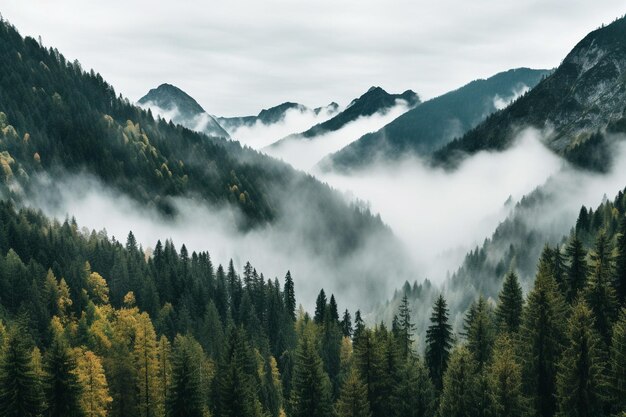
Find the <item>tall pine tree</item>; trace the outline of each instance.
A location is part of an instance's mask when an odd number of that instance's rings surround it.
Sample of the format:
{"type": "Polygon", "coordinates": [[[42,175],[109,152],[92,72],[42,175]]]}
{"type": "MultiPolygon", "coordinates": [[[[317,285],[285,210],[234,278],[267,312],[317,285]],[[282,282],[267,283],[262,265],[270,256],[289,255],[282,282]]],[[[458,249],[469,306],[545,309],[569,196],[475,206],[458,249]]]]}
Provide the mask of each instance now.
{"type": "Polygon", "coordinates": [[[521,321],[521,317],[523,305],[523,299],[522,290],[515,272],[512,271],[507,274],[501,292],[500,290],[499,298],[495,313],[499,331],[508,332],[512,334],[518,331],[521,321]]]}
{"type": "Polygon", "coordinates": [[[434,384],[437,389],[441,389],[444,375],[449,357],[449,353],[452,346],[453,339],[452,334],[452,327],[449,323],[449,316],[447,305],[443,295],[439,295],[433,307],[433,312],[430,319],[431,323],[427,330],[426,337],[426,361],[434,384]]]}

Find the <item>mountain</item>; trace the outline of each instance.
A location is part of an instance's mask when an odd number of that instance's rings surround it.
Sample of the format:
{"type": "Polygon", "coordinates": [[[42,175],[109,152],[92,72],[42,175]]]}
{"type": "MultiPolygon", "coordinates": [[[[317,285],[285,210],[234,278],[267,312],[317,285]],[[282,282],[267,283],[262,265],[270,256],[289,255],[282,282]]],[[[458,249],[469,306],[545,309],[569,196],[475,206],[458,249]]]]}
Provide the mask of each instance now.
{"type": "Polygon", "coordinates": [[[610,163],[612,134],[626,132],[626,47],[626,19],[623,17],[590,33],[573,48],[553,74],[542,81],[530,92],[505,109],[494,114],[462,137],[453,141],[436,153],[435,158],[436,162],[453,165],[465,155],[484,150],[502,150],[511,146],[517,134],[524,128],[533,127],[542,131],[544,141],[549,148],[580,166],[602,171],[606,170],[610,163]]]}
{"type": "Polygon", "coordinates": [[[191,128],[191,126],[195,127],[193,130],[199,131],[210,136],[229,138],[229,134],[223,129],[221,125],[198,104],[196,100],[177,87],[170,84],[161,84],[158,88],[152,89],[137,102],[147,108],[155,107],[158,112],[166,115],[175,123],[191,128]]]}
{"type": "Polygon", "coordinates": [[[122,97],[95,71],[84,71],[78,61],[69,62],[57,50],[43,47],[31,37],[22,38],[14,27],[3,21],[0,25],[0,125],[0,196],[17,204],[41,201],[42,207],[56,204],[66,191],[64,177],[85,182],[78,195],[89,191],[91,178],[101,184],[108,194],[127,198],[139,206],[138,213],[157,211],[164,218],[159,221],[180,219],[181,211],[191,204],[219,217],[219,225],[230,230],[231,235],[280,236],[271,242],[264,242],[278,257],[278,249],[304,251],[302,258],[320,260],[321,264],[334,266],[329,272],[337,283],[344,277],[359,276],[370,283],[354,290],[370,288],[386,284],[375,280],[385,269],[397,270],[399,243],[381,219],[362,206],[349,203],[344,196],[310,176],[295,170],[289,166],[232,141],[206,136],[162,119],[155,120],[150,111],[137,107],[122,97]],[[371,249],[382,256],[375,266],[353,261],[371,249]]]}
{"type": "Polygon", "coordinates": [[[497,74],[487,79],[475,80],[460,88],[425,102],[400,116],[376,132],[367,134],[325,159],[319,166],[323,169],[348,170],[366,166],[378,160],[393,160],[411,153],[422,155],[427,155],[474,127],[489,115],[535,86],[544,77],[549,75],[550,71],[519,68],[497,74]]]}
{"type": "Polygon", "coordinates": [[[380,87],[371,87],[368,91],[358,98],[354,99],[347,107],[347,108],[327,121],[320,123],[301,133],[291,135],[276,142],[270,146],[279,146],[284,144],[289,141],[303,139],[309,139],[330,132],[337,131],[347,124],[356,120],[361,117],[371,116],[376,113],[385,112],[397,104],[401,101],[412,107],[418,105],[420,101],[419,97],[414,91],[408,90],[401,94],[390,94],[380,87]]]}
{"type": "Polygon", "coordinates": [[[302,113],[310,111],[317,115],[323,112],[330,114],[337,112],[339,106],[333,102],[326,106],[311,109],[304,105],[292,102],[286,102],[276,106],[261,110],[258,115],[254,116],[232,117],[218,117],[217,120],[225,129],[232,133],[242,126],[253,126],[258,123],[269,125],[283,121],[288,111],[295,110],[302,113]]]}

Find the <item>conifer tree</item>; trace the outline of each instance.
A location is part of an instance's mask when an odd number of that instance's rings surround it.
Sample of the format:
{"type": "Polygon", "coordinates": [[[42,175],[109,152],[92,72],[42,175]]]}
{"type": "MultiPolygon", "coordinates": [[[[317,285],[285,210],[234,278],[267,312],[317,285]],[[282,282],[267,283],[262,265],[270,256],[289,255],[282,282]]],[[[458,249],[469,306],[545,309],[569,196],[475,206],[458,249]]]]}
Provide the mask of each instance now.
{"type": "Polygon", "coordinates": [[[147,313],[142,313],[137,318],[137,322],[135,330],[134,351],[135,366],[137,370],[137,384],[139,400],[139,411],[141,417],[153,417],[157,416],[160,409],[162,408],[159,402],[159,373],[158,350],[156,335],[150,319],[147,313]]]}
{"type": "Polygon", "coordinates": [[[158,353],[158,361],[159,395],[158,402],[160,405],[160,415],[165,415],[165,403],[168,395],[168,391],[171,381],[172,370],[171,357],[172,353],[171,348],[171,344],[165,335],[163,335],[159,338],[158,353]]]}
{"type": "Polygon", "coordinates": [[[340,355],[342,336],[338,323],[329,309],[328,309],[322,325],[320,337],[320,354],[324,365],[324,369],[330,380],[332,388],[332,394],[333,398],[337,398],[340,386],[339,376],[340,370],[340,355]]]}
{"type": "Polygon", "coordinates": [[[337,402],[336,407],[338,417],[371,417],[370,405],[367,396],[367,387],[361,380],[356,369],[352,368],[341,388],[341,392],[337,402]]]}
{"type": "Polygon", "coordinates": [[[333,411],[331,396],[331,386],[328,376],[325,374],[322,361],[317,351],[317,347],[313,335],[313,329],[307,328],[301,337],[295,353],[295,361],[292,381],[291,398],[291,417],[332,417],[333,411]]]}
{"type": "Polygon", "coordinates": [[[417,358],[409,358],[400,366],[395,378],[393,386],[392,402],[389,404],[394,411],[396,417],[432,417],[435,412],[435,391],[428,369],[422,361],[417,358]]]}
{"type": "Polygon", "coordinates": [[[561,293],[566,296],[567,292],[566,279],[567,270],[565,262],[565,258],[562,252],[560,247],[557,245],[552,252],[552,273],[561,293]]]}
{"type": "Polygon", "coordinates": [[[587,266],[585,258],[586,254],[582,242],[575,234],[570,241],[566,249],[566,253],[569,260],[569,265],[567,269],[567,274],[566,278],[567,286],[566,300],[571,303],[575,300],[579,292],[584,288],[587,278],[587,266]]]}
{"type": "Polygon", "coordinates": [[[574,306],[568,323],[566,347],[559,364],[557,378],[557,394],[559,409],[557,416],[561,417],[580,416],[598,416],[603,414],[603,404],[605,400],[606,384],[604,373],[606,365],[604,361],[600,340],[593,326],[593,314],[584,301],[579,301],[574,306]]]}
{"type": "Polygon", "coordinates": [[[613,410],[616,415],[626,412],[626,307],[623,307],[620,312],[619,317],[613,328],[611,349],[610,354],[610,365],[611,403],[613,410]]]}
{"type": "Polygon", "coordinates": [[[610,345],[612,324],[615,318],[617,305],[614,288],[612,286],[613,267],[611,256],[611,251],[606,233],[603,230],[597,237],[595,248],[591,253],[591,273],[584,291],[584,296],[588,306],[593,312],[595,327],[606,346],[610,345]]]}
{"type": "Polygon", "coordinates": [[[321,324],[324,319],[327,307],[327,299],[325,293],[323,289],[321,289],[316,300],[316,305],[314,317],[314,322],[317,324],[321,324]]]}
{"type": "Polygon", "coordinates": [[[405,293],[402,299],[399,309],[398,323],[399,325],[399,339],[398,341],[402,358],[406,360],[412,353],[414,340],[413,338],[413,334],[415,327],[411,320],[411,311],[408,300],[407,294],[405,293]]]}
{"type": "Polygon", "coordinates": [[[556,392],[556,365],[562,350],[565,315],[565,304],[558,289],[551,272],[549,263],[542,258],[533,288],[529,294],[522,315],[522,322],[519,333],[520,343],[520,353],[522,360],[522,379],[524,383],[524,391],[536,416],[545,417],[552,417],[556,410],[555,396],[556,392]]]}
{"type": "Polygon", "coordinates": [[[108,386],[104,370],[99,357],[89,350],[84,352],[80,352],[77,360],[78,368],[77,372],[79,381],[81,388],[80,407],[86,417],[107,417],[109,405],[112,401],[108,391],[108,386]]]}
{"type": "Polygon", "coordinates": [[[477,388],[477,368],[473,356],[465,346],[457,346],[451,353],[450,359],[443,381],[443,388],[440,399],[439,410],[439,415],[449,417],[469,417],[476,416],[479,411],[479,406],[477,388]]]}
{"type": "Polygon", "coordinates": [[[491,357],[491,353],[495,339],[495,332],[493,318],[492,308],[484,297],[480,296],[478,300],[471,309],[472,313],[466,320],[468,328],[467,331],[467,338],[468,342],[467,347],[474,357],[479,370],[482,372],[485,366],[491,357]]]}
{"type": "Polygon", "coordinates": [[[0,359],[0,417],[33,417],[41,415],[43,404],[43,394],[41,390],[41,384],[37,377],[32,361],[32,353],[26,335],[25,329],[17,326],[10,329],[6,338],[0,359]]]}
{"type": "Polygon", "coordinates": [[[198,357],[198,352],[201,351],[196,341],[187,336],[178,335],[175,339],[172,354],[172,371],[171,380],[167,394],[166,403],[166,417],[202,417],[204,412],[204,404],[201,369],[201,362],[202,358],[198,357]]]}
{"type": "Polygon", "coordinates": [[[340,324],[343,336],[348,338],[352,336],[353,330],[352,325],[351,316],[347,308],[343,313],[343,317],[340,324]]]}
{"type": "Polygon", "coordinates": [[[61,335],[56,335],[50,347],[46,353],[43,366],[44,370],[44,388],[46,403],[46,415],[58,417],[70,416],[83,416],[79,404],[81,393],[81,389],[76,372],[76,361],[70,352],[69,348],[64,340],[62,340],[61,335]]]}
{"type": "Polygon", "coordinates": [[[512,271],[507,274],[501,292],[500,290],[499,298],[495,313],[498,326],[501,331],[508,332],[512,334],[517,332],[520,326],[523,303],[523,299],[522,290],[515,272],[512,271]]]}
{"type": "Polygon", "coordinates": [[[614,280],[614,284],[618,301],[621,306],[626,300],[626,215],[621,215],[619,223],[619,227],[617,237],[617,247],[616,268],[614,280]]]}
{"type": "Polygon", "coordinates": [[[497,338],[495,343],[492,362],[489,366],[488,371],[488,380],[492,411],[491,409],[492,417],[521,417],[527,415],[528,411],[528,404],[526,399],[523,394],[522,385],[521,366],[517,361],[513,343],[511,337],[507,332],[497,338]]]}
{"type": "Polygon", "coordinates": [[[296,300],[295,296],[294,283],[290,273],[290,271],[288,271],[285,277],[285,282],[283,290],[285,311],[293,323],[296,319],[296,300]]]}
{"type": "Polygon", "coordinates": [[[447,303],[441,293],[433,305],[433,312],[430,318],[431,323],[426,332],[426,361],[434,384],[437,389],[441,389],[444,375],[449,357],[449,353],[452,346],[452,327],[449,323],[447,303]]]}
{"type": "Polygon", "coordinates": [[[358,339],[359,339],[365,328],[365,325],[363,320],[362,319],[361,315],[360,310],[357,310],[355,314],[354,328],[353,335],[353,340],[354,340],[356,344],[358,339]]]}

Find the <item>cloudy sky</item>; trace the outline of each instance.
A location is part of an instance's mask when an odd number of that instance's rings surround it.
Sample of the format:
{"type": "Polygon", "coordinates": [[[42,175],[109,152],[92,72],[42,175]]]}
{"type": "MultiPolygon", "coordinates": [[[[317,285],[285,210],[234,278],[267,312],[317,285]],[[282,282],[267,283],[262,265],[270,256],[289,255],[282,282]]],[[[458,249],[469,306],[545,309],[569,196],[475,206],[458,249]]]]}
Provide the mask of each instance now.
{"type": "Polygon", "coordinates": [[[79,59],[85,68],[94,68],[130,100],[137,100],[150,89],[164,82],[175,84],[194,96],[210,113],[221,115],[253,114],[264,108],[289,100],[317,107],[335,100],[344,105],[373,85],[379,85],[391,92],[413,89],[424,98],[431,98],[477,78],[483,78],[513,67],[551,68],[557,66],[568,51],[588,32],[626,12],[623,0],[436,0],[231,0],[223,1],[199,0],[160,1],[154,0],[119,0],[97,1],[73,0],[0,0],[0,12],[25,35],[42,36],[45,45],[56,47],[70,59],[79,59]]]}

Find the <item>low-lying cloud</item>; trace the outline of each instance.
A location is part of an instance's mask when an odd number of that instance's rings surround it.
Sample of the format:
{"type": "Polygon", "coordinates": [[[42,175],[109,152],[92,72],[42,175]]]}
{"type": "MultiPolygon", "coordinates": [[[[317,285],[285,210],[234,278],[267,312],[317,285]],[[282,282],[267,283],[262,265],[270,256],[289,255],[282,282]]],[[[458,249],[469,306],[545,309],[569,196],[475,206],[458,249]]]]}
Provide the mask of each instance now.
{"type": "Polygon", "coordinates": [[[310,138],[306,138],[298,136],[284,140],[274,146],[264,148],[262,151],[273,157],[283,160],[298,169],[310,172],[317,163],[326,156],[339,150],[366,134],[380,129],[407,111],[411,108],[404,100],[397,100],[396,105],[384,111],[378,112],[370,116],[363,116],[347,124],[337,131],[330,132],[310,138]]]}

